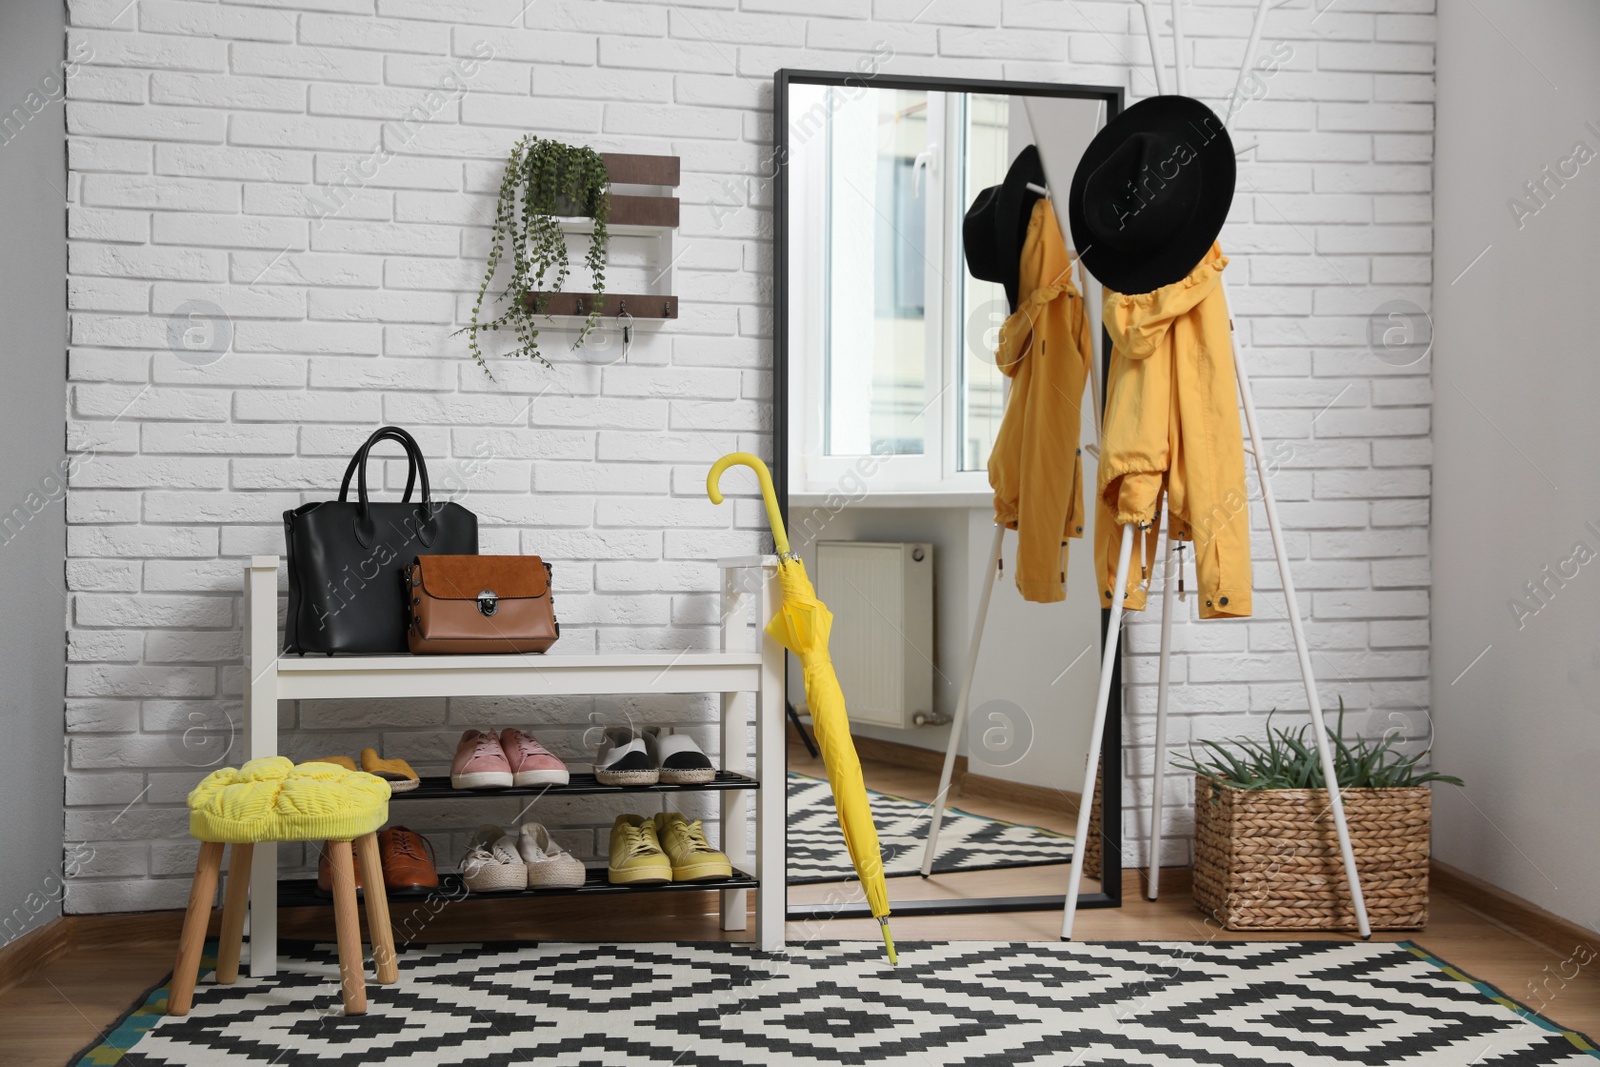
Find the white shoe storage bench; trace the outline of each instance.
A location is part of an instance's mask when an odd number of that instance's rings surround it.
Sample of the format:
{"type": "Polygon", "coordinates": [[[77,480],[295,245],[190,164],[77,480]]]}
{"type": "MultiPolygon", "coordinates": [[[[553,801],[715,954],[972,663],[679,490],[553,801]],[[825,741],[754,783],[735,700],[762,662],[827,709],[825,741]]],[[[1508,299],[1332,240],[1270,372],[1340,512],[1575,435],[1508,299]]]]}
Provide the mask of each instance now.
{"type": "MultiPolygon", "coordinates": [[[[763,631],[778,603],[776,558],[759,556],[722,559],[720,650],[617,654],[303,656],[283,654],[278,621],[279,558],[254,555],[245,568],[244,619],[246,747],[250,759],[279,754],[278,701],[286,700],[476,696],[543,696],[720,693],[720,774],[708,785],[626,789],[599,785],[590,774],[573,774],[567,786],[473,792],[451,790],[448,777],[424,778],[419,789],[394,795],[390,805],[402,808],[409,799],[457,798],[465,804],[485,797],[592,794],[718,791],[721,797],[722,847],[736,870],[732,882],[671,884],[653,887],[612,887],[603,870],[592,870],[585,886],[493,895],[520,898],[588,893],[629,894],[663,891],[718,891],[722,930],[745,930],[748,889],[757,891],[755,941],[763,951],[779,951],[784,945],[785,891],[785,790],[783,649],[763,631]],[[754,794],[757,806],[755,855],[749,856],[746,800],[754,794]],[[750,725],[753,720],[756,746],[755,777],[747,776],[750,725]]],[[[259,978],[277,973],[277,907],[327,901],[310,897],[310,881],[282,883],[281,901],[276,844],[257,844],[251,872],[250,973],[259,978]]]]}

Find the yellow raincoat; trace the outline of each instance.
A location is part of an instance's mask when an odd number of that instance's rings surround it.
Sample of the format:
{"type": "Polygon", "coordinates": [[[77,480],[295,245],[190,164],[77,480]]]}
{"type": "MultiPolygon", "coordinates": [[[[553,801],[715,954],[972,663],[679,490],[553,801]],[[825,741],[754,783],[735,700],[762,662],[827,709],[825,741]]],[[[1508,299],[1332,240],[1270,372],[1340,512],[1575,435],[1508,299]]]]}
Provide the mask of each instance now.
{"type": "Polygon", "coordinates": [[[1071,280],[1072,261],[1049,200],[1040,200],[1033,207],[1020,259],[1018,306],[1002,327],[995,363],[1013,382],[988,466],[997,523],[1020,531],[1014,580],[1024,600],[1053,603],[1065,599],[1066,539],[1082,537],[1085,516],[1079,443],[1083,391],[1093,351],[1082,296],[1071,280]]]}
{"type": "MultiPolygon", "coordinates": [[[[1251,615],[1249,519],[1241,429],[1228,313],[1220,278],[1228,261],[1215,243],[1204,259],[1184,279],[1146,294],[1128,295],[1104,291],[1104,323],[1114,345],[1108,380],[1094,541],[1103,606],[1110,606],[1123,524],[1157,522],[1161,490],[1166,487],[1170,529],[1182,540],[1194,542],[1201,619],[1251,615]]],[[[1139,562],[1153,575],[1159,537],[1154,524],[1136,550],[1127,583],[1125,608],[1138,611],[1145,605],[1139,562]]]]}

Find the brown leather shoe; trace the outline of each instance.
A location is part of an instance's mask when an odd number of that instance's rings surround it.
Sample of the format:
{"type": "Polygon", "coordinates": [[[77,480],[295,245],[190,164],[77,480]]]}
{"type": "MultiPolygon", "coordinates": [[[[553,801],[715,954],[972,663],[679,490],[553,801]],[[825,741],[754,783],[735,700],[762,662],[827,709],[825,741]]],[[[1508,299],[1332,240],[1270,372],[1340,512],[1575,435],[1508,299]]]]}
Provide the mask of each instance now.
{"type": "Polygon", "coordinates": [[[431,847],[422,835],[405,827],[393,826],[380,831],[378,838],[385,886],[390,889],[429,889],[438,887],[439,881],[431,847]]]}
{"type": "MultiPolygon", "coordinates": [[[[331,894],[332,890],[331,881],[331,865],[329,855],[328,844],[324,842],[319,861],[317,879],[316,883],[318,892],[325,894],[331,894]]],[[[362,887],[362,874],[359,856],[355,856],[353,865],[355,885],[358,892],[362,887]]],[[[345,847],[354,848],[349,843],[345,847]]]]}

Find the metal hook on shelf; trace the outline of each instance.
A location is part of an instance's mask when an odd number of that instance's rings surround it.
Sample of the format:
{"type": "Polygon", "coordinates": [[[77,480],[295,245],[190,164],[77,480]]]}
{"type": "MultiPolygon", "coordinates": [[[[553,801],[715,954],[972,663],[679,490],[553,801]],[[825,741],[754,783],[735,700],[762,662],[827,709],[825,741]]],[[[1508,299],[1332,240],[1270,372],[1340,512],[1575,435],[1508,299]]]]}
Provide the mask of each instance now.
{"type": "Polygon", "coordinates": [[[622,359],[626,363],[631,343],[634,317],[627,311],[626,301],[622,300],[619,304],[619,308],[617,317],[622,324],[622,359]]]}

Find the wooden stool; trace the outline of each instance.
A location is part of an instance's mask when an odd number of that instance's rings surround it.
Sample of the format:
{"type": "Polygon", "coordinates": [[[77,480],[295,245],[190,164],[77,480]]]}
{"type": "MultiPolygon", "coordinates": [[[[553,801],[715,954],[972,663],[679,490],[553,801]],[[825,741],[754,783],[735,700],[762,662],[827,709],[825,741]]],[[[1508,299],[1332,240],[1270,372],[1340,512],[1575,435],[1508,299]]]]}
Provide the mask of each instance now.
{"type": "MultiPolygon", "coordinates": [[[[209,919],[219,879],[225,844],[207,841],[201,846],[170,988],[167,1015],[183,1016],[190,1011],[209,919]]],[[[361,933],[350,841],[328,843],[343,1007],[347,1015],[365,1014],[367,1007],[361,933]]],[[[363,872],[367,918],[371,933],[377,985],[392,984],[398,980],[398,967],[383,880],[376,833],[368,833],[354,842],[363,872]]],[[[233,844],[214,975],[219,985],[233,985],[238,975],[253,850],[253,844],[233,844]]]]}
{"type": "MultiPolygon", "coordinates": [[[[202,841],[170,986],[167,1015],[184,1016],[191,1009],[201,955],[227,844],[232,846],[215,975],[218,984],[229,985],[237,980],[255,842],[320,840],[311,828],[351,834],[364,877],[366,905],[378,985],[395,983],[399,977],[376,831],[386,821],[389,786],[378,777],[312,762],[295,767],[283,757],[270,757],[214,772],[190,794],[191,834],[202,841]],[[319,800],[321,812],[308,815],[294,806],[309,800],[319,800]],[[293,791],[294,803],[278,804],[279,791],[293,791]]],[[[365,1014],[367,1006],[360,924],[351,837],[328,839],[342,1002],[347,1015],[365,1014]]]]}

